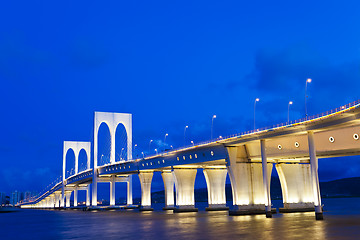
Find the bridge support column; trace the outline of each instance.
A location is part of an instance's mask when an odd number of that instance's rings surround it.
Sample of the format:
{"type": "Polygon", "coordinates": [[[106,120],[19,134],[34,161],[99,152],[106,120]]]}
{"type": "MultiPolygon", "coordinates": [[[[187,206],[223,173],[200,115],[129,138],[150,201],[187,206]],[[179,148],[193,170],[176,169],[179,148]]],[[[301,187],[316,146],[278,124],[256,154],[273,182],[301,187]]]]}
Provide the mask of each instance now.
{"type": "Polygon", "coordinates": [[[133,201],[132,188],[132,184],[133,176],[131,175],[128,176],[127,187],[127,206],[129,206],[133,205],[133,201]]]}
{"type": "Polygon", "coordinates": [[[55,193],[55,208],[59,208],[60,207],[60,203],[61,193],[55,193]]]}
{"type": "Polygon", "coordinates": [[[55,195],[53,194],[51,195],[50,196],[50,208],[54,208],[55,204],[55,195]]]}
{"type": "Polygon", "coordinates": [[[110,181],[110,206],[115,206],[115,175],[112,175],[110,181]]]}
{"type": "Polygon", "coordinates": [[[75,187],[74,194],[74,207],[77,207],[78,205],[78,192],[77,187],[75,187]]]}
{"type": "Polygon", "coordinates": [[[60,206],[62,209],[65,205],[65,184],[63,180],[63,182],[61,192],[60,202],[60,206]]]}
{"type": "Polygon", "coordinates": [[[310,164],[290,163],[291,164],[282,163],[280,164],[276,164],[276,169],[278,173],[281,185],[283,202],[284,207],[279,209],[280,212],[297,212],[314,211],[314,198],[311,183],[310,164]]]}
{"type": "Polygon", "coordinates": [[[86,205],[87,207],[90,206],[90,185],[88,185],[86,191],[86,205]]]}
{"type": "Polygon", "coordinates": [[[319,183],[318,172],[318,160],[316,156],[316,149],[314,139],[314,134],[311,130],[308,133],[308,142],[309,150],[310,162],[311,176],[311,180],[314,198],[316,220],[323,220],[323,215],[321,203],[321,199],[319,183]]]}
{"type": "Polygon", "coordinates": [[[221,210],[226,210],[230,209],[226,206],[225,183],[226,184],[227,169],[216,168],[214,169],[205,169],[203,170],[207,185],[208,197],[208,202],[209,206],[205,209],[208,211],[221,210]]]}
{"type": "Polygon", "coordinates": [[[94,207],[98,206],[97,205],[97,179],[98,179],[96,167],[95,165],[94,168],[92,183],[92,204],[90,204],[94,207]]]}
{"type": "Polygon", "coordinates": [[[176,209],[174,209],[174,212],[191,212],[198,211],[198,210],[195,206],[194,192],[195,176],[196,178],[197,169],[174,169],[173,172],[175,182],[176,192],[176,209]]]}
{"type": "Polygon", "coordinates": [[[263,182],[265,197],[265,206],[266,216],[267,218],[271,218],[272,216],[271,205],[270,186],[270,180],[268,176],[268,164],[267,160],[265,140],[263,139],[261,140],[260,141],[261,152],[262,162],[262,168],[263,182]]]}
{"type": "Polygon", "coordinates": [[[165,210],[174,210],[174,184],[175,182],[174,177],[171,171],[164,171],[161,173],[163,180],[164,184],[165,196],[165,207],[162,209],[165,210]]]}
{"type": "Polygon", "coordinates": [[[72,205],[70,205],[71,191],[67,192],[66,193],[66,207],[68,208],[72,205]]]}
{"type": "MultiPolygon", "coordinates": [[[[257,163],[251,162],[247,157],[245,146],[238,147],[227,147],[229,155],[228,172],[230,177],[233,196],[233,209],[229,211],[229,215],[237,215],[260,214],[266,213],[265,206],[267,201],[265,197],[264,184],[263,178],[262,163],[257,163]]],[[[272,167],[273,167],[271,163],[266,163],[267,167],[267,175],[268,183],[270,183],[272,167]]]]}
{"type": "Polygon", "coordinates": [[[141,206],[140,210],[143,211],[150,211],[154,210],[151,207],[151,185],[153,174],[153,172],[140,172],[139,175],[139,177],[141,185],[141,206]]]}
{"type": "Polygon", "coordinates": [[[46,200],[45,203],[45,208],[50,208],[50,197],[46,197],[45,200],[46,200]]]}

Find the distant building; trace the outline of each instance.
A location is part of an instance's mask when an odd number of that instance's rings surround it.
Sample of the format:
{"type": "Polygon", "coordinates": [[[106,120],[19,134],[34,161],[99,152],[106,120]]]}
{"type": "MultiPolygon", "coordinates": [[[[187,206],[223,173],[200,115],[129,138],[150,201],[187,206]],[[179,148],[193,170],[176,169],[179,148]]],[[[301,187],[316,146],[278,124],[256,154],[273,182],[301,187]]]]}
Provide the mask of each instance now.
{"type": "Polygon", "coordinates": [[[0,192],[0,206],[6,205],[6,193],[4,192],[0,192]]]}
{"type": "Polygon", "coordinates": [[[24,197],[23,201],[26,202],[28,202],[33,200],[37,194],[38,193],[34,192],[27,191],[24,193],[24,197]]]}
{"type": "Polygon", "coordinates": [[[32,193],[28,191],[24,193],[24,202],[29,202],[32,196],[32,193]]]}
{"type": "Polygon", "coordinates": [[[0,192],[0,206],[2,205],[9,204],[13,206],[14,206],[19,203],[24,202],[28,202],[32,201],[36,198],[37,194],[37,192],[33,192],[29,191],[23,192],[15,191],[11,193],[10,196],[5,196],[7,195],[3,192],[0,192]]]}
{"type": "Polygon", "coordinates": [[[17,204],[19,196],[19,192],[15,191],[16,192],[12,192],[10,196],[10,205],[14,205],[13,206],[17,204]]]}
{"type": "Polygon", "coordinates": [[[18,203],[23,200],[24,196],[24,193],[16,191],[14,193],[13,191],[10,197],[10,205],[14,206],[18,203]]]}

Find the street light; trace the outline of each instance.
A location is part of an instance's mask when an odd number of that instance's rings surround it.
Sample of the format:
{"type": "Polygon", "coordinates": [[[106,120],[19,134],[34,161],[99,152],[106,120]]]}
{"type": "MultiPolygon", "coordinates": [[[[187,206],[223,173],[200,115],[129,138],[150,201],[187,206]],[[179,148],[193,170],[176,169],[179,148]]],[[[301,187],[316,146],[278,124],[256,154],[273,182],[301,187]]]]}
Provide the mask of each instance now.
{"type": "Polygon", "coordinates": [[[173,149],[173,147],[174,146],[170,145],[171,149],[173,149]]]}
{"type": "Polygon", "coordinates": [[[256,98],[254,102],[254,132],[256,128],[255,125],[256,127],[255,122],[255,113],[256,107],[256,103],[259,102],[260,99],[258,98],[256,98]]]}
{"type": "Polygon", "coordinates": [[[185,147],[186,140],[185,135],[186,137],[185,133],[186,135],[186,130],[188,127],[189,126],[185,126],[184,131],[184,145],[185,147]]]}
{"type": "Polygon", "coordinates": [[[307,96],[308,98],[307,93],[307,87],[308,83],[311,83],[312,81],[313,80],[309,78],[306,80],[305,91],[305,116],[307,120],[307,115],[308,117],[307,112],[307,96]]]}
{"type": "Polygon", "coordinates": [[[156,154],[158,154],[158,150],[156,148],[155,150],[156,154]]]}
{"type": "Polygon", "coordinates": [[[144,158],[145,158],[144,153],[145,152],[141,152],[141,153],[143,157],[144,158]]]}
{"type": "Polygon", "coordinates": [[[149,145],[149,154],[150,152],[150,148],[151,144],[153,141],[154,140],[150,140],[149,145]]]}
{"type": "Polygon", "coordinates": [[[164,152],[166,149],[166,138],[168,135],[168,133],[166,133],[164,137],[164,152]]]}
{"type": "Polygon", "coordinates": [[[136,150],[137,144],[135,144],[134,147],[134,151],[132,152],[136,155],[134,156],[138,156],[136,154],[136,150]]]}
{"type": "Polygon", "coordinates": [[[294,104],[293,103],[292,101],[289,101],[288,106],[288,121],[287,121],[289,125],[289,115],[290,105],[294,104]]]}
{"type": "Polygon", "coordinates": [[[213,115],[212,118],[211,131],[211,140],[213,137],[213,122],[216,117],[216,115],[213,115]]]}
{"type": "Polygon", "coordinates": [[[194,141],[191,141],[191,143],[194,147],[194,141]]]}

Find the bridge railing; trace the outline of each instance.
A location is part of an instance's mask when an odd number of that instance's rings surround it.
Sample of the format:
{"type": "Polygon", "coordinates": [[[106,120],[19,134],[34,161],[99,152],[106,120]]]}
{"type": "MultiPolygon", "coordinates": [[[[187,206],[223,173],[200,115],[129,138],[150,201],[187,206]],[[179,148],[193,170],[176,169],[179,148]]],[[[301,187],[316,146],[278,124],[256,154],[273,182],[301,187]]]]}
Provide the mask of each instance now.
{"type": "Polygon", "coordinates": [[[55,188],[60,187],[58,186],[62,184],[62,181],[60,181],[51,186],[52,185],[47,186],[45,190],[42,191],[34,197],[32,197],[28,200],[30,201],[24,201],[19,205],[25,205],[35,203],[39,200],[40,200],[45,197],[50,193],[52,193],[55,188]]]}
{"type": "MultiPolygon", "coordinates": [[[[253,134],[260,133],[264,131],[277,129],[280,128],[287,127],[320,119],[329,117],[335,114],[339,114],[360,106],[360,99],[353,102],[349,103],[328,111],[322,113],[291,121],[277,124],[271,126],[254,129],[231,135],[219,138],[212,139],[205,141],[200,142],[196,144],[192,145],[183,146],[167,152],[162,152],[155,154],[150,155],[145,158],[152,158],[157,156],[166,155],[166,154],[187,149],[198,147],[205,145],[222,141],[228,140],[232,138],[237,138],[253,134]]],[[[144,158],[142,158],[135,160],[140,160],[144,158]]]]}

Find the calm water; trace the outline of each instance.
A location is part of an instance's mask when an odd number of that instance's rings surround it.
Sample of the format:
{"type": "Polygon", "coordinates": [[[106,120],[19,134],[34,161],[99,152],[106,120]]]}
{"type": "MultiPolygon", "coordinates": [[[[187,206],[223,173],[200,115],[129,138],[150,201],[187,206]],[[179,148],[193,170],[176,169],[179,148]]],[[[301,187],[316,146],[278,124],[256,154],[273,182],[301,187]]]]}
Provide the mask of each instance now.
{"type": "MultiPolygon", "coordinates": [[[[139,212],[135,210],[131,210],[92,212],[87,212],[72,210],[61,211],[57,210],[24,210],[14,213],[6,213],[0,214],[0,239],[126,239],[259,239],[340,239],[360,239],[360,198],[350,198],[346,199],[323,199],[325,206],[324,221],[315,221],[313,213],[297,213],[277,214],[271,219],[266,219],[264,215],[252,216],[228,216],[227,211],[215,212],[182,213],[174,214],[170,211],[139,212]]],[[[201,210],[205,208],[206,204],[202,203],[197,206],[201,210]]],[[[275,206],[279,205],[280,201],[274,201],[275,206]]],[[[159,209],[161,205],[154,206],[159,209]]]]}

